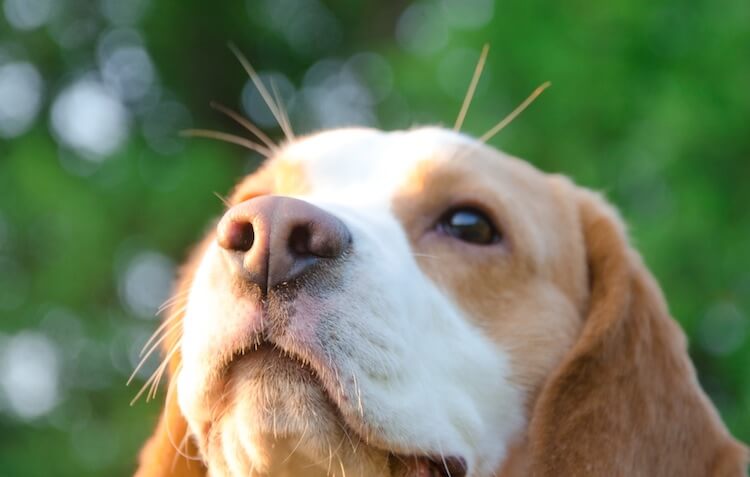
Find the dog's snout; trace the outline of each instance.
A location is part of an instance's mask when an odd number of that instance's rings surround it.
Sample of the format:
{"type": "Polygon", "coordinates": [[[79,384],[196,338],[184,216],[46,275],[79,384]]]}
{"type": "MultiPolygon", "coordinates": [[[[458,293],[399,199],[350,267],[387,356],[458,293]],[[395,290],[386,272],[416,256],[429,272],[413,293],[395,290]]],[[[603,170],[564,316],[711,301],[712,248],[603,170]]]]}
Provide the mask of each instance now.
{"type": "Polygon", "coordinates": [[[295,279],[320,260],[339,258],[351,244],[351,234],[343,222],[333,215],[305,201],[281,196],[262,196],[245,201],[230,208],[219,222],[217,229],[218,245],[239,258],[243,276],[249,281],[258,285],[264,292],[277,285],[295,279]]]}

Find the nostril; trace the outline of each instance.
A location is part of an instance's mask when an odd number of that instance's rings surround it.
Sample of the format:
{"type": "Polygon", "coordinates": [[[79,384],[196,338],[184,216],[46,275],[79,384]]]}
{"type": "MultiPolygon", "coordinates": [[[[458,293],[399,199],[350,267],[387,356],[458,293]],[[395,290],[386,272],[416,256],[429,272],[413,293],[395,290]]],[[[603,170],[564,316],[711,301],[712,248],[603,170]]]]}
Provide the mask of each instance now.
{"type": "Polygon", "coordinates": [[[240,274],[242,278],[259,286],[262,293],[266,293],[280,283],[290,282],[320,263],[342,258],[352,244],[352,237],[346,225],[335,216],[311,204],[298,199],[279,196],[263,196],[247,200],[231,207],[220,220],[216,228],[216,245],[229,252],[223,256],[230,257],[231,272],[240,274]]]}
{"type": "Polygon", "coordinates": [[[224,229],[224,233],[220,240],[220,245],[225,249],[229,250],[245,252],[251,249],[254,241],[254,230],[252,224],[249,222],[232,222],[224,229]]]}
{"type": "Polygon", "coordinates": [[[296,255],[307,255],[312,254],[310,247],[311,234],[309,226],[301,225],[293,228],[290,234],[288,244],[291,252],[296,255]]]}
{"type": "Polygon", "coordinates": [[[331,220],[318,220],[296,225],[289,232],[287,245],[290,253],[296,257],[336,258],[340,256],[351,241],[350,233],[340,222],[331,220]]]}

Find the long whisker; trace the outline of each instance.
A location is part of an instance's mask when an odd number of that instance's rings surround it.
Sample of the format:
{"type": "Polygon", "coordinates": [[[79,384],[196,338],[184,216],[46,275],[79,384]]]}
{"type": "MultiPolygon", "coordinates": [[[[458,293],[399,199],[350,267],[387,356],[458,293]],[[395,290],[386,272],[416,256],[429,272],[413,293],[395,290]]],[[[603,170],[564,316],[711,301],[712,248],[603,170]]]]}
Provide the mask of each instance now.
{"type": "Polygon", "coordinates": [[[218,192],[214,191],[213,194],[215,196],[228,208],[232,207],[231,206],[231,204],[228,199],[224,197],[220,194],[218,192]]]}
{"type": "Polygon", "coordinates": [[[188,129],[180,132],[181,136],[192,137],[201,137],[213,139],[239,145],[259,153],[265,157],[269,157],[272,153],[268,148],[245,138],[231,134],[207,129],[188,129]]]}
{"type": "Polygon", "coordinates": [[[235,111],[217,102],[213,101],[209,104],[212,108],[224,114],[232,119],[253,134],[265,144],[272,152],[279,148],[263,131],[250,121],[235,111]]]}
{"type": "Polygon", "coordinates": [[[166,300],[160,305],[155,314],[157,316],[167,309],[173,304],[180,299],[184,297],[190,293],[191,289],[186,290],[182,291],[175,294],[166,300]]]}
{"type": "Polygon", "coordinates": [[[274,81],[271,81],[271,88],[275,102],[277,106],[279,113],[288,132],[287,136],[294,140],[295,136],[292,128],[287,109],[286,109],[280,94],[278,90],[274,81]]]}
{"type": "Polygon", "coordinates": [[[173,346],[171,350],[167,354],[163,362],[157,370],[156,374],[156,379],[152,381],[151,386],[149,393],[146,398],[147,402],[155,397],[161,380],[165,372],[168,367],[169,363],[174,355],[180,348],[181,340],[178,340],[173,346]]]}
{"type": "Polygon", "coordinates": [[[460,131],[465,118],[473,98],[477,85],[482,73],[489,51],[489,44],[485,44],[482,50],[474,71],[471,81],[453,128],[454,131],[460,131]]]}
{"type": "MultiPolygon", "coordinates": [[[[151,376],[144,384],[140,389],[133,399],[131,400],[130,405],[134,405],[140,397],[149,387],[151,385],[159,378],[166,368],[171,358],[174,354],[179,348],[180,341],[178,340],[172,348],[167,354],[161,364],[157,368],[151,376]]],[[[147,395],[147,402],[149,399],[147,395]]],[[[149,391],[149,396],[151,393],[149,391]]]]}
{"type": "Polygon", "coordinates": [[[522,112],[546,89],[552,84],[548,81],[538,87],[517,107],[497,124],[479,138],[479,142],[483,143],[486,142],[493,137],[510,123],[522,112]]]}
{"type": "Polygon", "coordinates": [[[157,338],[159,334],[163,332],[167,327],[171,326],[174,322],[186,308],[185,305],[167,318],[163,320],[162,324],[157,328],[143,346],[139,354],[139,357],[143,355],[153,340],[157,338]]]}
{"type": "Polygon", "coordinates": [[[165,339],[171,335],[176,331],[179,331],[181,326],[181,322],[177,322],[171,327],[167,329],[161,337],[153,343],[146,353],[142,357],[140,361],[134,370],[125,385],[130,385],[140,369],[144,366],[148,359],[165,339]]]}
{"type": "Polygon", "coordinates": [[[229,47],[232,52],[245,70],[264,100],[266,104],[287,138],[287,139],[291,139],[294,137],[291,131],[283,122],[277,105],[272,98],[270,93],[263,83],[255,70],[247,59],[234,44],[229,43],[229,47]]]}

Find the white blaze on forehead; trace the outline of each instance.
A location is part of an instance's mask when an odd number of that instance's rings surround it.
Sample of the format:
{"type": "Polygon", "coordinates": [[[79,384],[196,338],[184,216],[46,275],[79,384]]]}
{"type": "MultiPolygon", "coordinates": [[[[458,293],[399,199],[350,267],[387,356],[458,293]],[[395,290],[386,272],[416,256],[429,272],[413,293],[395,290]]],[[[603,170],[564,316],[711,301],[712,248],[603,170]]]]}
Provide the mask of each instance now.
{"type": "Polygon", "coordinates": [[[302,165],[313,196],[325,201],[343,199],[349,204],[353,203],[389,201],[419,163],[428,160],[448,160],[458,148],[479,144],[475,139],[452,131],[434,127],[404,131],[385,132],[372,129],[343,129],[323,132],[289,145],[284,152],[285,160],[302,165]]]}
{"type": "MultiPolygon", "coordinates": [[[[449,161],[460,150],[480,143],[466,136],[437,127],[388,133],[365,129],[336,130],[317,134],[286,146],[280,160],[301,166],[310,192],[299,197],[337,216],[349,227],[354,245],[352,254],[337,272],[342,278],[341,286],[310,293],[303,291],[297,299],[313,303],[296,319],[309,319],[329,327],[319,344],[330,352],[335,371],[354,382],[340,381],[340,392],[348,398],[341,403],[341,411],[351,428],[364,423],[363,431],[392,451],[465,457],[471,475],[490,475],[504,458],[507,443],[523,424],[523,392],[508,381],[511,373],[508,354],[468,321],[463,311],[422,272],[414,258],[406,232],[392,210],[392,200],[422,161],[449,161]]],[[[213,242],[204,254],[193,283],[184,320],[183,367],[178,383],[179,403],[194,432],[200,435],[203,424],[212,418],[213,403],[205,391],[215,383],[218,358],[237,349],[248,335],[247,322],[257,308],[250,298],[232,295],[219,247],[213,242]]]]}
{"type": "MultiPolygon", "coordinates": [[[[304,171],[309,193],[297,197],[314,204],[337,216],[350,228],[355,246],[355,257],[349,264],[350,272],[357,276],[340,299],[369,309],[374,316],[361,315],[340,318],[339,324],[342,330],[353,328],[357,334],[349,337],[364,351],[367,334],[387,336],[390,343],[401,340],[406,343],[402,351],[390,350],[390,358],[398,360],[398,372],[388,376],[386,383],[367,379],[366,373],[357,373],[366,414],[378,421],[386,440],[437,454],[453,452],[464,457],[477,475],[488,475],[505,456],[505,446],[523,422],[522,393],[509,382],[510,367],[508,354],[493,343],[465,317],[460,307],[438,289],[416,264],[405,229],[392,211],[392,201],[419,165],[425,161],[437,163],[463,156],[459,151],[481,144],[472,138],[446,129],[424,128],[411,131],[384,132],[366,129],[337,130],[321,133],[290,145],[284,152],[284,160],[299,164],[304,171]]],[[[382,359],[379,355],[368,356],[363,352],[357,365],[382,359]]]]}

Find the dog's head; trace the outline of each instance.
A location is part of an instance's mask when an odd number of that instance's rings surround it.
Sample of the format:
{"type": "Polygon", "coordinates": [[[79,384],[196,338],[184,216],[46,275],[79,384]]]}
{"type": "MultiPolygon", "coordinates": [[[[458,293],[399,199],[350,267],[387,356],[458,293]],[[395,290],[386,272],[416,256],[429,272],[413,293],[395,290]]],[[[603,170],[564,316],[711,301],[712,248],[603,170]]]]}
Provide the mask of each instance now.
{"type": "Polygon", "coordinates": [[[208,467],[211,476],[312,475],[454,476],[531,475],[728,475],[742,472],[742,448],[731,439],[698,386],[681,333],[669,317],[659,290],[628,243],[616,213],[594,194],[457,133],[437,128],[387,133],[363,128],[324,132],[290,142],[236,188],[224,214],[194,254],[176,296],[175,314],[165,331],[172,384],[161,423],[142,456],[141,475],[202,475],[208,467]],[[190,463],[183,454],[192,454],[201,462],[190,463]]]}

